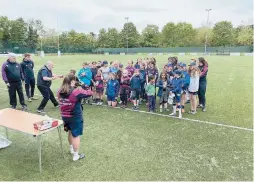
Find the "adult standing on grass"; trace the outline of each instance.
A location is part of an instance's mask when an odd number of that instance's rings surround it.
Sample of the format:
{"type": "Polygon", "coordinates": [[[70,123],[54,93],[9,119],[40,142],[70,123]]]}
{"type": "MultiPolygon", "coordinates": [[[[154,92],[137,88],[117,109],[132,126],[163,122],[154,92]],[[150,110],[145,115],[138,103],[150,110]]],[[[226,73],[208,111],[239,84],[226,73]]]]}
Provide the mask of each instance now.
{"type": "Polygon", "coordinates": [[[25,54],[24,55],[23,62],[20,64],[22,69],[25,81],[25,87],[26,93],[28,100],[28,102],[31,102],[33,100],[37,100],[37,98],[35,96],[34,98],[35,81],[34,72],[33,67],[34,69],[34,63],[31,59],[31,55],[27,53],[25,54]]]}
{"type": "Polygon", "coordinates": [[[199,99],[199,105],[198,107],[202,108],[202,111],[205,112],[206,110],[206,98],[205,94],[206,94],[207,81],[206,76],[207,78],[208,68],[208,64],[206,60],[202,57],[200,57],[199,60],[199,68],[201,72],[200,76],[199,85],[198,95],[199,99]]]}
{"type": "Polygon", "coordinates": [[[27,106],[25,103],[22,86],[22,81],[24,81],[24,78],[20,64],[16,62],[16,56],[14,53],[10,53],[7,60],[2,66],[2,78],[4,81],[8,89],[10,102],[11,108],[16,109],[17,104],[16,93],[17,91],[19,98],[20,104],[22,105],[22,109],[24,112],[27,108],[27,106]]]}
{"type": "Polygon", "coordinates": [[[50,88],[52,81],[58,78],[60,78],[63,76],[59,76],[53,75],[52,70],[54,67],[54,66],[53,62],[49,61],[48,60],[47,64],[42,67],[39,71],[37,77],[37,87],[38,89],[41,93],[43,97],[41,103],[37,109],[37,112],[43,114],[45,114],[44,109],[47,104],[48,100],[51,100],[55,107],[59,107],[59,105],[55,98],[54,94],[53,93],[50,88]]]}
{"type": "Polygon", "coordinates": [[[76,161],[85,157],[85,155],[83,154],[79,154],[80,139],[80,135],[84,134],[83,133],[83,112],[81,104],[81,100],[90,96],[93,94],[91,90],[84,90],[80,88],[75,88],[75,83],[76,83],[74,75],[69,75],[65,77],[61,86],[58,93],[58,97],[60,105],[60,108],[62,119],[64,122],[64,130],[69,132],[68,135],[68,139],[70,147],[70,153],[73,154],[73,161],[76,161]]]}

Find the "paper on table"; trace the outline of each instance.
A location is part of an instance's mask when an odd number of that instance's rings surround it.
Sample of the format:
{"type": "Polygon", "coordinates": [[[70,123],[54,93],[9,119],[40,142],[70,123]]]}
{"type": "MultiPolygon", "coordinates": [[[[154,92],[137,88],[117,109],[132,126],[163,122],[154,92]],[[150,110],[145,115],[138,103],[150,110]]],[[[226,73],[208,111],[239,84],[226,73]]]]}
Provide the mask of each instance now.
{"type": "Polygon", "coordinates": [[[11,141],[10,141],[0,134],[0,149],[8,147],[11,143],[11,141]]]}

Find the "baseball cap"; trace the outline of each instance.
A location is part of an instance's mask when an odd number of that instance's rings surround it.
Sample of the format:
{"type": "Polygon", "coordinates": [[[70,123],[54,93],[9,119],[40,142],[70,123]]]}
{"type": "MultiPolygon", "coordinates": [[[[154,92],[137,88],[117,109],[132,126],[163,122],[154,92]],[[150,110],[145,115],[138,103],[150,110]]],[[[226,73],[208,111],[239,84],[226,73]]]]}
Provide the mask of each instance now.
{"type": "Polygon", "coordinates": [[[169,74],[169,76],[174,76],[174,72],[172,71],[170,71],[169,74]]]}
{"type": "Polygon", "coordinates": [[[169,64],[166,65],[169,67],[173,67],[173,65],[169,63],[169,64]]]}
{"type": "Polygon", "coordinates": [[[186,67],[186,65],[187,64],[183,63],[179,66],[184,67],[186,67]]]}
{"type": "Polygon", "coordinates": [[[177,70],[176,69],[175,74],[180,75],[181,75],[181,71],[177,70]]]}
{"type": "Polygon", "coordinates": [[[192,62],[188,65],[191,66],[195,66],[197,64],[194,62],[192,62]]]}
{"type": "Polygon", "coordinates": [[[123,68],[123,64],[119,64],[119,68],[123,68]]]}
{"type": "Polygon", "coordinates": [[[105,60],[104,59],[103,64],[107,64],[109,63],[105,60]]]}

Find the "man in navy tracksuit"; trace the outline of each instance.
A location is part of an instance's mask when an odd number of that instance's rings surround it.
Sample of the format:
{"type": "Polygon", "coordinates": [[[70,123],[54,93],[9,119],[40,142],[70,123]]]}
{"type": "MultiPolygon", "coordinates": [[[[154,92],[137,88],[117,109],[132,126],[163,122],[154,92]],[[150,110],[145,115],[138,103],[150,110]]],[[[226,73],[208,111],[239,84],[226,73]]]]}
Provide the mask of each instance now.
{"type": "Polygon", "coordinates": [[[24,81],[24,79],[21,67],[16,61],[16,55],[12,53],[10,53],[8,57],[8,59],[2,66],[2,77],[6,84],[8,88],[9,95],[11,108],[16,109],[17,104],[16,93],[17,91],[19,98],[20,104],[22,105],[22,109],[23,111],[27,109],[27,107],[25,103],[24,98],[22,87],[22,81],[24,81]]]}
{"type": "Polygon", "coordinates": [[[23,62],[20,64],[22,69],[25,81],[25,87],[27,98],[28,98],[28,102],[31,102],[32,100],[36,100],[38,99],[34,97],[35,81],[34,73],[33,69],[34,67],[34,63],[31,59],[31,55],[26,53],[24,56],[23,62]]]}
{"type": "Polygon", "coordinates": [[[40,69],[37,76],[37,87],[38,89],[41,93],[43,97],[43,99],[37,110],[38,113],[45,114],[44,109],[49,99],[53,103],[55,107],[59,107],[59,105],[55,98],[54,94],[53,93],[50,88],[52,81],[53,80],[54,80],[61,77],[55,76],[52,74],[52,70],[54,66],[52,62],[48,61],[47,64],[40,69]]]}

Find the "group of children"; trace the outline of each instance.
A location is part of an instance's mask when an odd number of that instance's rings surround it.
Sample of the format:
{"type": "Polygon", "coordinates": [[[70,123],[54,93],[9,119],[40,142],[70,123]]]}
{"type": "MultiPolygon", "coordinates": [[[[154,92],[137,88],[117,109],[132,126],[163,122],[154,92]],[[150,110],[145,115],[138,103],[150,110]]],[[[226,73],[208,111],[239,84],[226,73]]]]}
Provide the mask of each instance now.
{"type": "MultiPolygon", "coordinates": [[[[118,104],[117,103],[121,104],[121,108],[126,108],[130,101],[133,105],[132,110],[138,110],[140,105],[145,102],[149,112],[156,112],[156,96],[159,96],[159,112],[169,111],[168,104],[173,105],[173,111],[170,115],[175,117],[178,110],[180,119],[184,110],[185,103],[191,102],[191,107],[190,114],[196,114],[197,102],[197,95],[199,87],[199,79],[200,73],[198,61],[192,59],[188,69],[186,64],[179,62],[177,57],[169,57],[168,62],[163,68],[162,72],[159,75],[159,70],[157,66],[155,58],[145,58],[143,59],[139,58],[135,64],[130,59],[126,68],[124,68],[122,64],[117,61],[111,62],[109,66],[107,61],[87,63],[83,63],[83,67],[78,73],[76,79],[77,83],[76,86],[82,86],[84,90],[91,89],[93,92],[93,102],[102,106],[104,93],[107,97],[107,105],[114,107],[118,104]],[[116,101],[120,96],[120,102],[116,101]]],[[[71,74],[75,75],[75,71],[71,69],[71,74]]],[[[91,104],[92,101],[86,101],[91,104]]]]}

